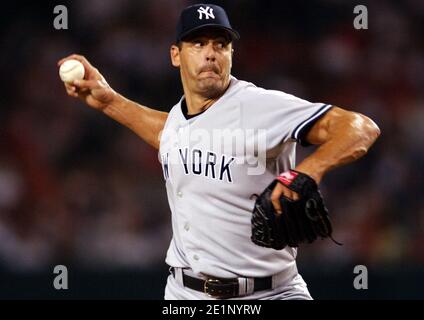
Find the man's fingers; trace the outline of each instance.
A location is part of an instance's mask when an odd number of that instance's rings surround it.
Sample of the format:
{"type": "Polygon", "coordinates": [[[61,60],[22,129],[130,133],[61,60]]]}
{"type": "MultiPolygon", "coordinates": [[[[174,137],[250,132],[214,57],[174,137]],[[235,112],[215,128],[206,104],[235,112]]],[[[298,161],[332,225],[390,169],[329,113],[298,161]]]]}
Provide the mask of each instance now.
{"type": "Polygon", "coordinates": [[[291,190],[280,182],[278,182],[276,187],[274,190],[277,189],[277,186],[278,186],[278,190],[282,191],[281,192],[280,195],[284,195],[287,199],[294,201],[296,201],[300,199],[300,196],[295,192],[291,190]]]}
{"type": "MultiPolygon", "coordinates": [[[[58,61],[57,66],[59,67],[66,61],[71,59],[75,59],[75,56],[77,56],[73,54],[61,59],[61,60],[58,61]]],[[[79,60],[78,58],[77,60],[79,60]]]]}
{"type": "Polygon", "coordinates": [[[299,195],[295,192],[291,191],[291,196],[294,201],[296,201],[300,199],[299,195]]]}
{"type": "Polygon", "coordinates": [[[76,91],[76,87],[70,84],[71,83],[64,82],[65,87],[67,91],[72,91],[70,92],[75,91],[76,91]]]}
{"type": "Polygon", "coordinates": [[[278,187],[280,186],[277,184],[273,191],[271,195],[271,200],[275,210],[277,213],[278,214],[283,214],[282,209],[280,201],[280,198],[282,193],[282,189],[278,187]]]}
{"type": "Polygon", "coordinates": [[[78,93],[76,87],[71,85],[67,83],[65,83],[65,88],[68,95],[74,97],[78,97],[78,93]]]}
{"type": "Polygon", "coordinates": [[[99,80],[76,80],[72,83],[77,89],[82,90],[86,89],[91,90],[101,87],[99,80]]]}
{"type": "Polygon", "coordinates": [[[75,59],[76,60],[80,61],[84,66],[85,67],[90,68],[94,68],[88,61],[84,56],[76,54],[72,54],[58,61],[58,66],[59,66],[65,62],[67,60],[75,59]]]}
{"type": "Polygon", "coordinates": [[[283,213],[280,201],[281,196],[283,196],[288,199],[294,201],[296,201],[300,199],[299,195],[295,192],[289,189],[281,183],[277,183],[271,195],[271,200],[276,211],[278,215],[283,213]]]}

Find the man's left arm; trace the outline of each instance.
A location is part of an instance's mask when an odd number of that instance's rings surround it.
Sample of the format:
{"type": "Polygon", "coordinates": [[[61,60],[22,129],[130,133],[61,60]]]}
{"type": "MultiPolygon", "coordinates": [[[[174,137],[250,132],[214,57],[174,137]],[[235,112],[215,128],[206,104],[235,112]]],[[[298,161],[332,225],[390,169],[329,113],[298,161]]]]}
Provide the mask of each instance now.
{"type": "MultiPolygon", "coordinates": [[[[333,107],[315,123],[306,135],[306,141],[311,144],[319,145],[316,151],[303,160],[300,164],[296,166],[295,170],[306,174],[313,178],[318,184],[327,172],[339,166],[349,163],[358,159],[367,153],[369,149],[376,140],[380,134],[380,130],[373,120],[363,115],[355,112],[348,111],[338,107],[333,107]]],[[[277,212],[281,213],[281,209],[279,201],[281,194],[291,199],[298,200],[298,195],[279,182],[271,195],[271,199],[277,212]]]]}

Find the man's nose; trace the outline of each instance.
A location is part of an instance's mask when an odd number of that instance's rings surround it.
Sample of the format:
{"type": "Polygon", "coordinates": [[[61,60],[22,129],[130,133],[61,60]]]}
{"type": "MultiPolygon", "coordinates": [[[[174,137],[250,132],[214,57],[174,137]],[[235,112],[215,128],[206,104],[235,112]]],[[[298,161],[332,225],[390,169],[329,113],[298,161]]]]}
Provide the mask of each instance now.
{"type": "Polygon", "coordinates": [[[215,61],[216,57],[216,54],[214,46],[212,42],[210,42],[206,45],[205,49],[205,53],[206,59],[208,61],[215,61]]]}

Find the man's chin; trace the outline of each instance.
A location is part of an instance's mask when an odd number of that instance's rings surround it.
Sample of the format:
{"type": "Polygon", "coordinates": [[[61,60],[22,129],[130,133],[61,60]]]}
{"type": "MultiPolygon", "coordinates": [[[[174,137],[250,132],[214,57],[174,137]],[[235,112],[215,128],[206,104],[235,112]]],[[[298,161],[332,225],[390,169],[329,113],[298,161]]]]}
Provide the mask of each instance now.
{"type": "Polygon", "coordinates": [[[219,80],[212,78],[207,78],[200,80],[199,87],[200,91],[205,98],[212,99],[221,96],[225,90],[225,88],[221,80],[219,80]]]}

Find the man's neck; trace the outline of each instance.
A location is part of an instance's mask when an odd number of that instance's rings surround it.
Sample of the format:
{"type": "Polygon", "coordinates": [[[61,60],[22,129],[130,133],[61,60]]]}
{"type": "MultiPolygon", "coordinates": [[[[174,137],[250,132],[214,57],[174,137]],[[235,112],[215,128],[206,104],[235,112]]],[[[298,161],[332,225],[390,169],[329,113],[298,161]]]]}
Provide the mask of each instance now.
{"type": "Polygon", "coordinates": [[[228,89],[230,85],[230,83],[229,83],[223,92],[218,96],[214,98],[207,98],[201,95],[193,93],[185,92],[185,99],[187,107],[188,115],[194,115],[202,112],[209,108],[211,106],[218,100],[223,96],[228,89]]]}
{"type": "Polygon", "coordinates": [[[185,97],[187,107],[188,115],[192,115],[200,113],[204,111],[220,98],[221,97],[214,98],[212,99],[208,99],[198,95],[192,94],[186,94],[185,97]]]}

